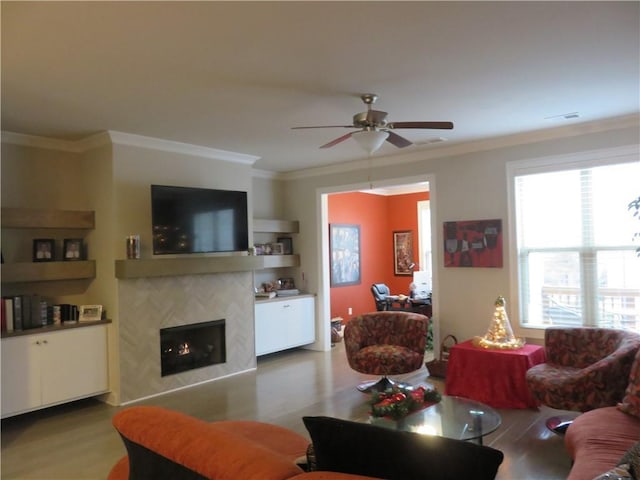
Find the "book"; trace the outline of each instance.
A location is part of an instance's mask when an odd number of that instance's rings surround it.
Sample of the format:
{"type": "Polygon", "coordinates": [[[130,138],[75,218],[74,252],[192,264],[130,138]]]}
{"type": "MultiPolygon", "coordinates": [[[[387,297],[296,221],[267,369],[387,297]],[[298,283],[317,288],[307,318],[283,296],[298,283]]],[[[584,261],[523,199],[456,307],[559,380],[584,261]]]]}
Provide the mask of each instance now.
{"type": "Polygon", "coordinates": [[[28,295],[21,295],[20,298],[21,298],[22,322],[22,330],[31,329],[31,303],[30,299],[28,295]]]}
{"type": "Polygon", "coordinates": [[[34,294],[27,297],[29,305],[29,328],[37,328],[42,326],[41,313],[41,299],[40,295],[34,294]]]}
{"type": "Polygon", "coordinates": [[[13,303],[13,299],[10,297],[5,297],[2,299],[5,306],[6,318],[7,332],[11,332],[14,330],[13,303]]]}
{"type": "Polygon", "coordinates": [[[7,331],[6,312],[6,307],[4,302],[3,301],[0,305],[0,331],[4,331],[3,332],[7,331]]]}
{"type": "Polygon", "coordinates": [[[41,326],[45,326],[49,323],[48,320],[48,305],[46,301],[42,300],[40,300],[40,322],[41,326]]]}
{"type": "Polygon", "coordinates": [[[22,307],[22,298],[19,294],[13,297],[13,302],[14,324],[14,330],[23,330],[22,307]]]}

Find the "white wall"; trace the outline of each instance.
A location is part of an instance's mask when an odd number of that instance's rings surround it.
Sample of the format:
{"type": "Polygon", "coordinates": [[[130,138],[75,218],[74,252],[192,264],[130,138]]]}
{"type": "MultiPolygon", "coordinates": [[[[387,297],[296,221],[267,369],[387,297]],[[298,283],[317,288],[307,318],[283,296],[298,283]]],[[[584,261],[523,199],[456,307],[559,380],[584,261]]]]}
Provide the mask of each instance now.
{"type": "MultiPolygon", "coordinates": [[[[296,173],[288,183],[286,205],[288,216],[301,219],[302,255],[302,270],[306,271],[310,291],[318,292],[319,325],[329,325],[328,292],[323,292],[323,284],[329,285],[322,271],[321,231],[327,227],[321,223],[320,197],[322,193],[340,190],[341,186],[369,186],[369,175],[375,187],[382,183],[405,182],[407,177],[431,176],[431,202],[434,230],[433,246],[434,256],[434,318],[442,335],[451,334],[462,340],[485,334],[492,318],[494,301],[499,294],[507,298],[507,310],[516,335],[540,340],[542,331],[525,330],[519,327],[516,312],[510,308],[509,300],[516,295],[517,289],[510,282],[510,273],[512,248],[509,237],[506,165],[510,161],[571,153],[640,143],[638,125],[615,130],[593,133],[572,132],[570,136],[546,140],[532,136],[531,143],[493,148],[488,148],[487,142],[478,146],[483,148],[471,153],[450,154],[438,157],[438,151],[423,151],[395,157],[399,160],[394,165],[393,158],[377,159],[370,170],[368,162],[364,162],[359,170],[326,173],[322,170],[296,173]],[[499,269],[481,268],[443,268],[442,223],[446,221],[484,219],[501,218],[505,234],[504,267],[499,269]]],[[[465,150],[463,146],[449,150],[465,150]]]]}
{"type": "Polygon", "coordinates": [[[213,188],[244,191],[248,192],[249,218],[252,219],[252,188],[251,167],[204,157],[116,143],[113,147],[113,169],[115,212],[116,216],[113,252],[115,258],[125,259],[125,236],[138,233],[141,238],[141,258],[150,258],[152,254],[152,232],[150,198],[150,184],[213,188]]]}

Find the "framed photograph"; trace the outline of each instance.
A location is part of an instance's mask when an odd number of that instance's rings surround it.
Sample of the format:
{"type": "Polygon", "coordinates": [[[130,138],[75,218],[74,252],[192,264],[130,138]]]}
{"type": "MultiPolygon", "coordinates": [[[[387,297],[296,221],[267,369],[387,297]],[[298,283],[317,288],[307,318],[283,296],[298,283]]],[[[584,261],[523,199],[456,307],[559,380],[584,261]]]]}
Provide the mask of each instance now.
{"type": "Polygon", "coordinates": [[[443,222],[444,244],[444,267],[476,267],[503,268],[503,236],[501,219],[491,219],[487,220],[459,221],[443,222]]]}
{"type": "Polygon", "coordinates": [[[278,243],[282,243],[283,247],[283,254],[288,255],[294,254],[293,253],[292,242],[292,238],[290,237],[278,237],[277,240],[278,243]]]}
{"type": "Polygon", "coordinates": [[[360,225],[336,224],[330,224],[330,286],[335,287],[353,285],[357,285],[361,283],[360,249],[360,225]]]}
{"type": "Polygon", "coordinates": [[[284,247],[282,243],[272,243],[270,244],[271,248],[271,255],[283,255],[284,253],[284,247]]]}
{"type": "Polygon", "coordinates": [[[83,259],[83,239],[64,239],[63,250],[63,261],[77,261],[83,259]]]}
{"type": "Polygon", "coordinates": [[[55,243],[54,239],[33,239],[33,262],[49,262],[55,260],[55,243]]]}
{"type": "Polygon", "coordinates": [[[94,321],[101,320],[102,314],[102,309],[103,309],[102,305],[81,305],[79,308],[79,322],[88,321],[94,321]]]}
{"type": "Polygon", "coordinates": [[[393,231],[394,274],[397,276],[412,276],[415,264],[413,258],[413,231],[393,231]]]}

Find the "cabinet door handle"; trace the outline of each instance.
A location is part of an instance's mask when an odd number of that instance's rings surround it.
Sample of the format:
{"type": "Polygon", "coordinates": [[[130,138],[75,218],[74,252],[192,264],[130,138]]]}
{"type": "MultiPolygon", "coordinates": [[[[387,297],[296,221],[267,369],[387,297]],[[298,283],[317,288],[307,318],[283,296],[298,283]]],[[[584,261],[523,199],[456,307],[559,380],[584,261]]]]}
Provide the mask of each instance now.
{"type": "Polygon", "coordinates": [[[288,308],[291,306],[289,304],[285,304],[284,306],[283,304],[283,308],[288,308]]]}
{"type": "Polygon", "coordinates": [[[49,342],[46,340],[36,340],[35,343],[37,345],[41,345],[46,344],[49,342]]]}
{"type": "Polygon", "coordinates": [[[48,344],[48,342],[46,339],[41,342],[44,344],[48,344]]]}

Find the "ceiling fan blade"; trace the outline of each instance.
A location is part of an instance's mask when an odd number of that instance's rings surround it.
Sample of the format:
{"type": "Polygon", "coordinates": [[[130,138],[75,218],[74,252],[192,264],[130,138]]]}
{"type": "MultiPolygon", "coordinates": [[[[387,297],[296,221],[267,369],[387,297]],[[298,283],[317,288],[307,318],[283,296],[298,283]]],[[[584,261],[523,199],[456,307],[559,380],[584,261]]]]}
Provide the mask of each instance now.
{"type": "Polygon", "coordinates": [[[389,123],[386,127],[395,129],[399,128],[414,129],[453,129],[454,127],[452,122],[421,122],[415,121],[417,122],[397,122],[389,123]]]}
{"type": "Polygon", "coordinates": [[[291,129],[306,129],[327,128],[357,128],[353,126],[355,125],[330,125],[326,126],[307,126],[291,127],[291,129]]]}
{"type": "Polygon", "coordinates": [[[403,148],[412,145],[412,142],[401,136],[391,131],[386,131],[389,135],[386,140],[395,146],[399,148],[403,148]]]}
{"type": "Polygon", "coordinates": [[[329,148],[334,146],[350,138],[354,132],[350,132],[346,134],[318,148],[329,148]]]}

